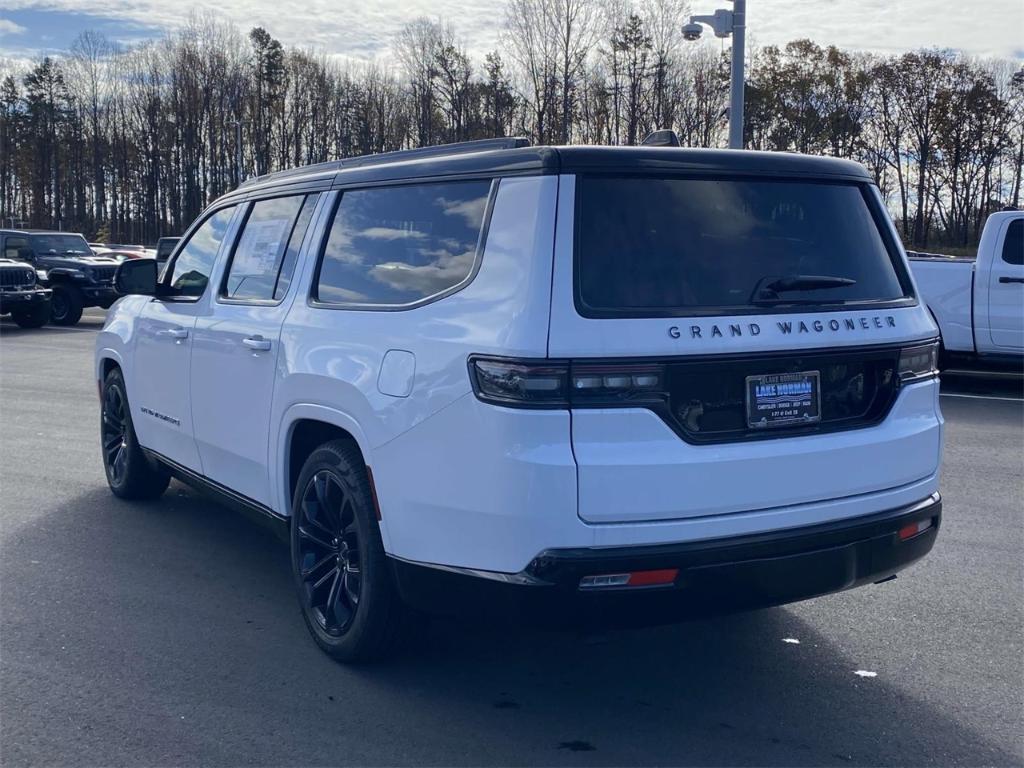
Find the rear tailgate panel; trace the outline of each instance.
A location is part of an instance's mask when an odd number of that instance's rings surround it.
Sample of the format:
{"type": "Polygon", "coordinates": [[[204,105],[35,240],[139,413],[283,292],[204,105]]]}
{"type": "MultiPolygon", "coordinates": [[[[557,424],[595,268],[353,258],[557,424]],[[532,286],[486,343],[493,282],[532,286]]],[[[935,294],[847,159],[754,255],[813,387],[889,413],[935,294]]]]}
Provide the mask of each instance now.
{"type": "Polygon", "coordinates": [[[924,383],[907,387],[883,425],[837,433],[714,445],[690,445],[679,438],[656,413],[642,409],[572,411],[572,442],[578,469],[579,518],[590,523],[633,523],[688,519],[772,509],[857,496],[907,486],[938,472],[941,424],[936,418],[936,384],[924,383]]]}
{"type": "Polygon", "coordinates": [[[862,357],[875,348],[894,358],[900,345],[935,338],[936,328],[922,305],[821,312],[774,312],[716,317],[586,318],[578,314],[574,301],[573,249],[575,177],[561,176],[548,356],[577,359],[656,359],[667,363],[675,412],[684,404],[684,390],[702,365],[724,377],[719,399],[707,381],[700,399],[721,409],[723,416],[717,423],[740,428],[731,435],[687,435],[683,413],[658,413],[647,408],[572,410],[572,443],[578,468],[579,518],[590,524],[633,523],[686,520],[825,502],[913,486],[937,473],[942,429],[935,381],[912,385],[898,392],[894,381],[873,410],[864,398],[864,421],[820,429],[767,431],[754,437],[736,422],[746,376],[777,371],[779,360],[789,360],[796,369],[822,370],[823,407],[830,370],[840,387],[863,388],[879,369],[843,370],[843,349],[862,357]]]}

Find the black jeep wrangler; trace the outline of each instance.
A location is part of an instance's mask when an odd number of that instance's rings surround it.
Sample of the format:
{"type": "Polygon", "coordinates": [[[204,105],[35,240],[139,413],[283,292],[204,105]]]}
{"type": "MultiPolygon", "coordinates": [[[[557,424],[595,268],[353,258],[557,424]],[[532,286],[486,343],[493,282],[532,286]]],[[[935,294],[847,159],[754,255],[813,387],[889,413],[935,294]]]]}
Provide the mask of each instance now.
{"type": "Polygon", "coordinates": [[[0,251],[0,315],[9,315],[17,325],[23,328],[39,328],[46,324],[50,318],[51,306],[51,291],[38,285],[36,269],[30,263],[7,257],[4,251],[0,251]]]}
{"type": "Polygon", "coordinates": [[[0,230],[0,253],[27,263],[34,267],[43,286],[52,288],[51,321],[59,325],[71,326],[78,322],[85,307],[96,306],[107,308],[118,298],[113,282],[119,262],[112,258],[95,255],[84,238],[80,234],[31,230],[0,230]]]}

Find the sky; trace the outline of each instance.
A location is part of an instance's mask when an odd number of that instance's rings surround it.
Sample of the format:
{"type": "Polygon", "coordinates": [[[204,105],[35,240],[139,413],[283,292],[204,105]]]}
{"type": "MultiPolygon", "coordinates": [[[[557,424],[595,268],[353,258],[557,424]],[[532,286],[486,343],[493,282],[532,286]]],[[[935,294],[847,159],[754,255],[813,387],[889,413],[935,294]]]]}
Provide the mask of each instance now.
{"type": "MultiPolygon", "coordinates": [[[[4,0],[0,5],[0,57],[16,60],[63,52],[82,30],[93,29],[127,46],[160,36],[186,23],[191,11],[212,8],[243,30],[259,25],[286,44],[361,60],[390,59],[390,43],[403,24],[419,15],[450,20],[470,53],[477,58],[497,46],[506,0],[219,0],[215,3],[192,4],[187,0],[4,0]]],[[[1002,57],[1024,61],[1024,0],[748,0],[748,45],[782,44],[800,36],[850,49],[889,53],[924,47],[956,48],[969,55],[1002,57]]],[[[726,0],[690,0],[691,12],[704,14],[729,5],[726,0]]]]}

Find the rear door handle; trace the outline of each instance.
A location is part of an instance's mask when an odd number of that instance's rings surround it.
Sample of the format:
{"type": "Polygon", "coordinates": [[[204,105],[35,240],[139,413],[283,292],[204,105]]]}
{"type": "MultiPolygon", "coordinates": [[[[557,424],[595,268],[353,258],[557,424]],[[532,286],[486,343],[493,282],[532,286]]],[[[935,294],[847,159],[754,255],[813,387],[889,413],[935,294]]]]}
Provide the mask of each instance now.
{"type": "Polygon", "coordinates": [[[1019,277],[1001,276],[999,279],[999,283],[1003,284],[1012,283],[1024,283],[1024,277],[1019,277]]]}
{"type": "Polygon", "coordinates": [[[271,341],[262,337],[260,334],[255,336],[242,338],[242,343],[247,347],[255,351],[268,351],[271,347],[271,341]]]}
{"type": "Polygon", "coordinates": [[[175,339],[176,340],[182,340],[188,338],[188,330],[180,327],[173,328],[160,330],[157,335],[162,337],[175,339]]]}

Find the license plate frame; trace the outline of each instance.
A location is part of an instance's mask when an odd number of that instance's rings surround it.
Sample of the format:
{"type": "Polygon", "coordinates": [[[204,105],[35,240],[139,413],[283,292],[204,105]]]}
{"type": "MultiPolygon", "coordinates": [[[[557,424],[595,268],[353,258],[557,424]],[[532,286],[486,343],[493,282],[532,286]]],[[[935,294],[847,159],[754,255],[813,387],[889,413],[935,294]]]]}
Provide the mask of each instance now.
{"type": "Polygon", "coordinates": [[[745,382],[747,428],[759,430],[790,426],[811,425],[821,421],[820,371],[813,370],[790,373],[762,374],[747,376],[745,382]]]}

